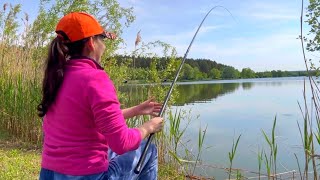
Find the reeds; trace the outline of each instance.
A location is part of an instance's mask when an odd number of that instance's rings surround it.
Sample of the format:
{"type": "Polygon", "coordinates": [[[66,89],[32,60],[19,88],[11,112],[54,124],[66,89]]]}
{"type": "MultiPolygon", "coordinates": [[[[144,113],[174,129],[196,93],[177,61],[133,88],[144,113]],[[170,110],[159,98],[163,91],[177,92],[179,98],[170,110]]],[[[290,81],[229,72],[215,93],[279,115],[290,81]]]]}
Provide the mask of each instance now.
{"type": "MultiPolygon", "coordinates": [[[[0,120],[0,128],[11,135],[24,141],[40,145],[42,144],[42,129],[41,131],[42,120],[38,117],[36,108],[41,99],[41,88],[43,73],[43,65],[47,51],[47,44],[53,36],[53,25],[58,20],[57,15],[77,9],[82,8],[104,8],[100,6],[107,5],[109,10],[114,7],[114,13],[120,13],[120,15],[115,16],[110,25],[116,24],[114,31],[121,33],[120,18],[127,18],[127,25],[133,21],[132,14],[132,9],[127,9],[121,8],[115,0],[112,5],[108,4],[104,1],[97,7],[92,4],[84,5],[85,1],[76,1],[70,4],[70,1],[60,0],[65,2],[66,7],[56,8],[62,4],[56,3],[46,12],[42,1],[38,17],[35,22],[30,23],[28,15],[26,13],[23,20],[24,27],[20,27],[17,20],[20,12],[20,5],[5,4],[0,12],[0,120]],[[20,28],[25,31],[19,33],[20,28]]],[[[156,143],[158,144],[159,160],[160,164],[169,163],[170,167],[174,167],[174,171],[180,169],[176,164],[176,160],[172,157],[178,154],[178,149],[187,126],[183,129],[181,125],[183,119],[181,114],[178,110],[175,114],[169,113],[166,118],[168,129],[156,135],[156,143]],[[173,152],[173,156],[169,154],[168,151],[173,152]]],[[[168,67],[158,72],[157,67],[157,56],[153,56],[153,60],[150,71],[148,72],[149,82],[156,83],[139,93],[140,100],[145,99],[151,96],[157,97],[157,101],[161,102],[165,96],[168,86],[161,86],[161,79],[170,77],[174,72],[179,62],[175,60],[175,50],[167,44],[157,41],[143,46],[155,46],[163,48],[164,56],[169,57],[168,67]]],[[[128,63],[118,65],[115,58],[109,57],[115,50],[121,41],[121,38],[112,45],[113,49],[108,48],[109,50],[104,58],[110,60],[102,62],[108,73],[114,81],[116,87],[120,89],[123,81],[131,75],[128,63]]],[[[136,127],[151,118],[147,116],[141,116],[127,120],[129,127],[136,127]]],[[[119,98],[124,102],[123,107],[127,107],[133,103],[130,98],[131,94],[126,94],[119,92],[119,98]]],[[[199,128],[200,145],[204,144],[205,133],[199,128]]],[[[173,103],[178,94],[175,90],[169,103],[173,103]]],[[[196,162],[200,159],[201,147],[199,147],[196,162]]],[[[143,49],[139,51],[140,55],[144,54],[143,49]]]]}
{"type": "Polygon", "coordinates": [[[319,130],[320,132],[319,125],[320,121],[319,116],[320,109],[319,108],[320,99],[319,98],[319,93],[320,91],[318,85],[315,81],[313,76],[311,75],[310,70],[314,65],[310,60],[311,66],[309,70],[308,63],[305,52],[304,42],[306,39],[303,34],[304,1],[302,0],[301,3],[300,29],[300,36],[301,46],[303,54],[303,58],[308,75],[308,81],[310,89],[311,95],[310,101],[310,105],[308,105],[309,100],[307,96],[306,89],[306,82],[304,82],[303,92],[304,102],[304,111],[300,104],[299,105],[303,119],[303,133],[300,127],[299,122],[298,124],[303,146],[305,159],[304,173],[302,179],[306,178],[307,180],[309,177],[309,163],[311,160],[312,164],[313,174],[313,179],[318,180],[317,163],[319,159],[317,154],[315,154],[315,150],[314,137],[319,141],[319,130]],[[314,121],[317,125],[317,129],[316,132],[313,131],[314,127],[313,128],[314,121]]]}
{"type": "MultiPolygon", "coordinates": [[[[25,48],[27,42],[18,38],[20,36],[17,33],[19,26],[18,27],[17,16],[20,12],[20,5],[15,5],[15,6],[7,4],[4,9],[0,13],[2,18],[0,18],[1,22],[0,33],[0,50],[1,54],[0,61],[1,66],[0,75],[0,124],[0,128],[7,131],[12,135],[23,139],[30,142],[37,143],[41,143],[41,121],[37,116],[36,111],[36,107],[39,101],[40,95],[39,73],[41,76],[41,69],[38,69],[39,66],[35,64],[35,59],[32,58],[37,52],[25,48]]],[[[28,17],[26,14],[24,21],[26,26],[28,25],[28,17]]],[[[25,31],[23,34],[27,34],[28,28],[26,27],[25,31]]]]}
{"type": "MultiPolygon", "coordinates": [[[[240,134],[237,139],[235,143],[234,139],[233,142],[231,152],[228,152],[229,160],[230,164],[229,169],[229,180],[231,179],[232,168],[233,162],[237,149],[239,141],[241,137],[241,134],[240,134]]],[[[237,177],[239,176],[239,172],[238,170],[236,171],[237,177]]]]}
{"type": "MultiPolygon", "coordinates": [[[[0,14],[0,128],[8,133],[25,141],[37,144],[41,144],[42,136],[41,126],[42,122],[36,113],[36,107],[40,100],[41,94],[42,64],[46,55],[46,41],[40,38],[52,36],[50,27],[41,27],[41,22],[37,21],[36,24],[30,24],[28,15],[26,14],[23,20],[25,26],[23,32],[19,35],[19,24],[17,21],[20,10],[20,5],[16,5],[4,4],[0,14]],[[41,39],[34,39],[37,37],[41,39]]],[[[184,115],[182,111],[177,110],[174,112],[169,111],[166,115],[166,129],[161,133],[157,134],[156,142],[159,150],[159,161],[162,163],[169,163],[171,168],[176,169],[185,174],[191,177],[196,173],[196,167],[206,166],[201,160],[201,154],[204,148],[207,127],[199,127],[198,132],[196,152],[192,152],[192,148],[186,145],[187,140],[183,138],[191,120],[196,120],[190,114],[184,115]]],[[[319,157],[314,150],[320,145],[319,92],[319,88],[313,77],[309,74],[308,78],[312,97],[308,98],[306,95],[306,83],[304,87],[304,101],[303,106],[299,104],[303,120],[302,128],[299,126],[304,154],[304,162],[302,167],[296,156],[300,174],[296,176],[295,171],[284,172],[287,174],[293,174],[292,179],[299,177],[302,179],[310,179],[310,171],[312,171],[312,179],[318,179],[317,164],[319,164],[319,157]],[[312,105],[308,106],[309,100],[312,105]],[[316,128],[312,127],[316,124],[316,128]]],[[[176,53],[174,49],[167,44],[157,41],[152,43],[142,44],[141,48],[136,51],[137,55],[146,55],[154,57],[148,75],[150,84],[156,82],[150,89],[144,89],[138,94],[141,99],[147,99],[147,97],[152,95],[157,97],[157,101],[162,102],[168,87],[161,86],[161,79],[171,77],[177,66],[177,62],[174,58],[176,53]],[[158,46],[163,47],[163,53],[165,57],[171,57],[167,68],[157,72],[157,56],[149,54],[146,50],[147,48],[158,46]]],[[[257,179],[264,177],[271,179],[278,179],[280,174],[277,168],[278,148],[275,131],[277,119],[275,116],[270,137],[263,129],[262,132],[263,136],[268,145],[268,152],[264,149],[258,150],[257,156],[258,164],[258,172],[249,171],[233,167],[234,160],[241,135],[235,140],[233,140],[231,150],[228,154],[230,164],[229,167],[223,168],[211,165],[212,168],[220,168],[226,170],[230,180],[233,171],[236,179],[243,179],[243,172],[248,172],[257,175],[257,179]],[[263,163],[265,166],[265,171],[263,168],[263,163]]],[[[115,81],[116,86],[120,87],[123,80],[130,77],[130,69],[128,64],[117,65],[115,58],[109,58],[110,61],[103,62],[109,74],[115,81]]],[[[128,120],[129,126],[133,127],[137,126],[150,118],[146,116],[143,116],[128,120]]],[[[120,94],[120,99],[124,100],[124,106],[129,106],[132,101],[130,101],[131,94],[120,94]]],[[[79,5],[72,3],[72,7],[64,9],[66,12],[70,10],[84,7],[81,1],[79,5]]],[[[174,92],[171,103],[179,96],[176,90],[174,92]]],[[[308,70],[307,61],[304,53],[304,59],[308,70]]],[[[303,38],[301,38],[303,51],[303,38]]],[[[301,25],[303,13],[302,11],[301,18],[301,25]]],[[[301,37],[303,36],[301,27],[301,37]]],[[[49,15],[42,11],[46,16],[49,15]]],[[[115,42],[117,46],[119,42],[115,42]]]]}
{"type": "Polygon", "coordinates": [[[267,171],[268,176],[270,179],[271,175],[271,171],[273,171],[273,178],[276,178],[277,170],[277,162],[276,164],[277,157],[278,147],[275,140],[275,134],[276,120],[276,116],[273,123],[272,131],[271,136],[272,137],[268,137],[266,133],[262,130],[263,135],[268,145],[270,150],[270,154],[268,155],[265,151],[264,154],[265,159],[264,160],[267,171]]]}

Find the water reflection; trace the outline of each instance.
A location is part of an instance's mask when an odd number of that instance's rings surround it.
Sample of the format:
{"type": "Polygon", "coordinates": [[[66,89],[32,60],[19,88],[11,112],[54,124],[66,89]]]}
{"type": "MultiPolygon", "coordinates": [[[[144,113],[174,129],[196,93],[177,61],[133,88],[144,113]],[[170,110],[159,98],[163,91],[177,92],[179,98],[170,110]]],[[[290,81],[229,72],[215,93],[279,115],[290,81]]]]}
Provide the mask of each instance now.
{"type": "Polygon", "coordinates": [[[248,90],[252,88],[254,84],[251,82],[244,82],[243,84],[242,82],[242,87],[244,90],[248,90]]]}
{"type": "MultiPolygon", "coordinates": [[[[232,83],[198,84],[181,84],[177,85],[176,89],[179,93],[178,92],[179,96],[177,97],[174,105],[179,106],[183,106],[187,104],[196,103],[205,103],[211,101],[216,98],[234,92],[241,87],[245,90],[251,89],[255,84],[251,82],[245,82],[243,83],[232,83]]],[[[129,95],[125,98],[121,98],[121,102],[128,105],[133,105],[138,103],[144,100],[148,93],[150,86],[146,85],[128,85],[124,86],[118,87],[118,91],[124,94],[129,95]]]]}
{"type": "MultiPolygon", "coordinates": [[[[205,164],[228,166],[228,155],[235,135],[242,134],[234,164],[234,167],[248,169],[253,171],[257,171],[257,164],[256,153],[258,148],[263,148],[267,151],[268,147],[261,132],[262,128],[269,134],[271,130],[275,116],[277,116],[276,141],[279,145],[278,154],[278,162],[283,166],[279,167],[279,172],[283,172],[287,170],[297,169],[296,161],[294,154],[298,155],[299,161],[304,151],[300,148],[292,148],[295,147],[301,147],[300,137],[297,122],[303,122],[297,101],[303,102],[303,78],[278,78],[276,79],[233,80],[229,81],[215,81],[179,83],[175,91],[179,91],[179,96],[176,100],[176,104],[173,108],[185,110],[192,110],[192,118],[200,115],[199,118],[191,122],[185,134],[185,139],[190,149],[196,149],[199,124],[204,124],[208,126],[205,142],[205,147],[213,147],[203,151],[202,156],[205,164]]],[[[147,96],[150,86],[127,86],[120,87],[120,91],[130,95],[128,98],[124,98],[124,102],[140,102],[147,96]]],[[[218,179],[226,179],[226,173],[221,171],[208,169],[207,174],[214,176],[218,179]]],[[[310,92],[308,88],[305,92],[310,92]]]]}
{"type": "Polygon", "coordinates": [[[222,96],[226,94],[231,93],[235,91],[240,87],[240,83],[226,83],[222,84],[194,84],[180,85],[176,88],[179,92],[179,96],[176,100],[175,105],[178,106],[182,106],[186,104],[193,103],[198,103],[207,102],[212,100],[220,96],[222,96]]]}
{"type": "MultiPolygon", "coordinates": [[[[177,97],[174,105],[178,106],[182,106],[194,103],[206,103],[211,101],[217,98],[234,92],[240,89],[247,91],[251,89],[255,86],[271,87],[275,87],[286,86],[290,84],[300,84],[303,80],[303,78],[275,78],[271,79],[267,78],[265,79],[250,79],[242,80],[244,79],[236,80],[207,81],[191,82],[183,82],[176,85],[177,86],[176,91],[178,91],[179,96],[177,97]],[[287,79],[284,82],[283,79],[287,79]]],[[[118,91],[122,93],[128,95],[124,98],[120,98],[122,103],[130,106],[138,103],[144,101],[148,93],[151,86],[149,85],[125,85],[118,88],[118,91]]],[[[170,82],[162,85],[165,86],[169,86],[170,82]]]]}

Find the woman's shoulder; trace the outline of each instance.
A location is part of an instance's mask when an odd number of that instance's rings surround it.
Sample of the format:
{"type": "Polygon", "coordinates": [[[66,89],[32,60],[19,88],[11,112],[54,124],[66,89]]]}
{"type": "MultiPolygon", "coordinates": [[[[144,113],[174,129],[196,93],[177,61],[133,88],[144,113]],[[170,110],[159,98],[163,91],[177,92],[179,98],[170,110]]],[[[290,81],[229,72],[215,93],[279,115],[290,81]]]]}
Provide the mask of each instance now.
{"type": "Polygon", "coordinates": [[[111,79],[110,79],[108,74],[103,70],[96,70],[92,71],[89,71],[91,72],[87,74],[85,82],[90,86],[96,87],[107,88],[114,88],[114,85],[111,79]]]}
{"type": "Polygon", "coordinates": [[[101,80],[102,81],[111,81],[111,79],[110,79],[108,74],[103,70],[95,69],[96,70],[91,70],[88,74],[87,72],[87,76],[88,80],[97,81],[101,80]]]}

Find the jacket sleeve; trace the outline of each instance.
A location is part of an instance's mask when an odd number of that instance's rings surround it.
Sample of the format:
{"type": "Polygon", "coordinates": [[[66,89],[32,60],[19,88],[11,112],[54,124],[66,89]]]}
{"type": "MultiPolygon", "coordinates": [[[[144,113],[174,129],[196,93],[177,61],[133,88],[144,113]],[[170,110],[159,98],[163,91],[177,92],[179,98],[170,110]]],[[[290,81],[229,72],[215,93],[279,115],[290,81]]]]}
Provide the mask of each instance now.
{"type": "Polygon", "coordinates": [[[139,130],[135,128],[128,128],[121,110],[120,108],[120,104],[118,100],[115,88],[112,82],[104,71],[97,71],[97,73],[93,74],[88,81],[88,93],[87,95],[90,106],[93,113],[95,124],[98,131],[104,135],[107,141],[109,146],[113,151],[119,155],[136,149],[139,147],[141,140],[141,135],[139,130]]]}

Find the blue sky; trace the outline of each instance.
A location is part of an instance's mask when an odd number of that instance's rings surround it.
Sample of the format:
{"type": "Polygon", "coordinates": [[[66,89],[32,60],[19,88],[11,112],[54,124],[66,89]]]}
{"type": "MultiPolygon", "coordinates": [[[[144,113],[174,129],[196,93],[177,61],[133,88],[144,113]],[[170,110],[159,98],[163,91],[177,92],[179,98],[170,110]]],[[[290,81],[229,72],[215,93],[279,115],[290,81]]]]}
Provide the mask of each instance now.
{"type": "MultiPolygon", "coordinates": [[[[181,1],[173,0],[119,0],[120,4],[126,7],[134,7],[134,13],[137,19],[129,28],[124,30],[123,37],[127,45],[118,52],[131,52],[134,48],[134,42],[136,37],[136,33],[141,30],[142,41],[146,43],[151,41],[160,40],[170,44],[177,48],[178,56],[183,56],[198,26],[208,10],[217,5],[223,6],[231,12],[233,16],[232,18],[228,12],[221,8],[215,10],[209,15],[195,41],[189,53],[188,57],[193,58],[205,58],[214,60],[220,63],[233,66],[239,70],[248,67],[256,71],[275,70],[305,70],[304,65],[300,42],[297,38],[300,33],[300,16],[301,0],[243,0],[239,1],[231,0],[185,0],[181,1]]],[[[25,0],[12,0],[11,3],[21,3],[24,11],[28,12],[32,18],[37,11],[38,7],[38,0],[29,1],[25,0]]],[[[2,5],[4,0],[0,0],[2,5]]]]}

